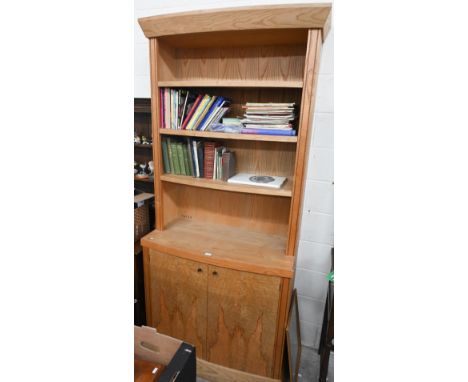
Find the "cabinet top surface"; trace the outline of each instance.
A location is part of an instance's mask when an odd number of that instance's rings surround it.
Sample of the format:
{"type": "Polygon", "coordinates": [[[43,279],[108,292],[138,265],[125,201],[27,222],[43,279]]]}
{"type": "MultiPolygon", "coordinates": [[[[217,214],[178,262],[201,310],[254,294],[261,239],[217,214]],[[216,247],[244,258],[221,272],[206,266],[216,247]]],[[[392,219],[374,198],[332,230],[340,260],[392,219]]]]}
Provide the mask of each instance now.
{"type": "Polygon", "coordinates": [[[218,9],[200,10],[180,13],[166,14],[140,18],[139,23],[146,37],[150,38],[171,35],[236,30],[245,30],[299,28],[316,28],[323,29],[325,37],[330,26],[331,3],[320,3],[316,4],[300,4],[266,5],[218,9]]]}
{"type": "Polygon", "coordinates": [[[193,221],[185,219],[179,219],[172,223],[163,231],[155,230],[144,237],[141,242],[143,247],[157,250],[169,254],[209,264],[256,273],[291,278],[293,271],[294,257],[285,255],[286,245],[286,238],[274,235],[270,235],[249,231],[244,229],[193,221]]]}

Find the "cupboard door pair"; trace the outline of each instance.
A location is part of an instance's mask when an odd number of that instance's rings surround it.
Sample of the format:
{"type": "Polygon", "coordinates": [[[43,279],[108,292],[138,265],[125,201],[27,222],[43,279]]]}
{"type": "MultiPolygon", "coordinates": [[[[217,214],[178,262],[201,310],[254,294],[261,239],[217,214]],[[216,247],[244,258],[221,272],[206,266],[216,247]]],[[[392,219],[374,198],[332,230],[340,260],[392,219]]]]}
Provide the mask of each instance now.
{"type": "Polygon", "coordinates": [[[151,251],[150,262],[153,325],[161,332],[195,345],[197,349],[197,356],[223,366],[265,376],[272,376],[281,279],[277,277],[267,276],[213,266],[151,251]]]}

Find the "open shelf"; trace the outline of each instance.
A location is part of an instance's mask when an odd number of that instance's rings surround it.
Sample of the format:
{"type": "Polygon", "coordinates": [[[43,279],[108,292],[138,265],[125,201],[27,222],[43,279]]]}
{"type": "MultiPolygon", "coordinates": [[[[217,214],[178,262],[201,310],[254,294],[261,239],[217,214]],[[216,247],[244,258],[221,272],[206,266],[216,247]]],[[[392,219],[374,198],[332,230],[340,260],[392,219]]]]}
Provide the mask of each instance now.
{"type": "Polygon", "coordinates": [[[264,187],[234,184],[219,180],[215,180],[203,178],[198,178],[182,175],[164,174],[159,177],[162,181],[203,188],[214,189],[224,191],[247,193],[261,195],[267,195],[285,197],[292,197],[292,181],[288,178],[282,188],[278,189],[264,187]]]}
{"type": "Polygon", "coordinates": [[[165,135],[182,136],[189,137],[212,138],[218,139],[241,140],[257,141],[274,142],[282,142],[297,143],[297,136],[285,136],[265,135],[243,134],[229,133],[211,132],[207,131],[187,130],[163,129],[159,129],[160,134],[165,135]]]}
{"type": "Polygon", "coordinates": [[[187,87],[191,88],[196,87],[243,87],[266,88],[302,88],[303,84],[303,80],[172,80],[168,81],[158,81],[158,87],[187,87]]]}
{"type": "Polygon", "coordinates": [[[229,226],[188,219],[181,218],[174,221],[164,228],[164,231],[154,231],[145,236],[142,240],[142,246],[169,254],[222,267],[226,267],[269,275],[288,277],[292,277],[294,258],[290,256],[285,256],[286,246],[286,238],[282,236],[267,234],[229,226]]]}

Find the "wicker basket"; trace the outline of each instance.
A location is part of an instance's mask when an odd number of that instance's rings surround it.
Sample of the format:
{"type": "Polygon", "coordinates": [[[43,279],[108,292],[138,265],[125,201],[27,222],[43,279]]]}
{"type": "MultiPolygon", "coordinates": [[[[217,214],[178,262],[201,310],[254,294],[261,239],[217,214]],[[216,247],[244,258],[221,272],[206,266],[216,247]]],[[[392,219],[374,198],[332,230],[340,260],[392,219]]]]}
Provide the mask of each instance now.
{"type": "Polygon", "coordinates": [[[134,208],[134,242],[138,241],[142,237],[150,231],[149,207],[148,201],[146,202],[138,208],[134,208]]]}

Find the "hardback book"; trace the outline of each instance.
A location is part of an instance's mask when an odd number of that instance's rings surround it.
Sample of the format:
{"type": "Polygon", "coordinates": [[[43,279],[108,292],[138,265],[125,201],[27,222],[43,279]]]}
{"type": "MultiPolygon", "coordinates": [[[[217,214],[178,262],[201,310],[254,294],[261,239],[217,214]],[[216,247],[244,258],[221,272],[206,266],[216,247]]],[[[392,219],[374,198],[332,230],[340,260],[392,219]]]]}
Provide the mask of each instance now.
{"type": "Polygon", "coordinates": [[[199,165],[198,152],[198,144],[200,143],[194,140],[190,143],[192,143],[193,159],[194,163],[194,170],[195,168],[194,176],[198,178],[202,177],[201,176],[200,174],[201,174],[199,165]]]}
{"type": "Polygon", "coordinates": [[[181,175],[181,168],[178,154],[177,147],[177,142],[173,141],[171,141],[171,146],[170,144],[171,150],[172,158],[174,169],[174,174],[179,175],[181,175]]]}
{"type": "Polygon", "coordinates": [[[187,125],[191,119],[195,111],[203,98],[203,96],[202,95],[198,95],[191,108],[187,115],[182,124],[181,129],[186,129],[187,127],[187,125]]]}
{"type": "Polygon", "coordinates": [[[224,181],[228,181],[227,180],[235,175],[235,152],[225,151],[222,155],[222,178],[220,178],[224,181]]]}
{"type": "Polygon", "coordinates": [[[166,140],[167,144],[167,148],[168,154],[169,163],[170,173],[171,173],[175,174],[175,170],[173,161],[172,146],[172,142],[170,138],[167,138],[166,140]]]}
{"type": "Polygon", "coordinates": [[[213,179],[215,160],[215,149],[220,146],[220,142],[205,142],[204,145],[204,178],[211,179],[213,179]]]}
{"type": "Polygon", "coordinates": [[[184,163],[185,171],[185,175],[191,176],[192,174],[189,159],[189,154],[187,148],[187,144],[182,144],[181,142],[182,152],[183,150],[184,163]]]}
{"type": "Polygon", "coordinates": [[[209,95],[205,95],[202,100],[197,107],[190,120],[187,124],[186,127],[187,130],[193,130],[197,123],[201,115],[209,102],[210,102],[211,98],[209,95]]]}
{"type": "Polygon", "coordinates": [[[279,189],[283,185],[286,180],[286,177],[278,176],[261,175],[246,173],[240,173],[235,175],[227,180],[228,183],[247,185],[258,186],[279,189]]]}
{"type": "Polygon", "coordinates": [[[291,129],[283,130],[285,129],[264,129],[244,128],[242,129],[241,130],[241,134],[250,134],[267,135],[288,136],[294,136],[296,135],[296,131],[291,129]]]}
{"type": "Polygon", "coordinates": [[[164,128],[170,128],[170,89],[165,87],[164,92],[164,128]]]}
{"type": "Polygon", "coordinates": [[[212,111],[213,106],[217,100],[218,97],[214,96],[212,98],[211,96],[209,101],[200,115],[193,127],[194,130],[200,130],[200,128],[204,123],[206,119],[212,111]]]}
{"type": "Polygon", "coordinates": [[[169,161],[168,152],[167,143],[166,139],[163,139],[162,142],[163,161],[163,164],[165,173],[171,173],[171,171],[169,161]]]}
{"type": "Polygon", "coordinates": [[[192,139],[188,138],[187,141],[187,145],[186,150],[187,148],[189,162],[190,174],[191,175],[195,177],[196,177],[196,172],[194,163],[193,148],[192,139]]]}
{"type": "Polygon", "coordinates": [[[185,167],[185,162],[183,152],[183,147],[181,143],[179,142],[178,141],[176,145],[177,149],[177,155],[180,167],[180,175],[187,175],[185,167]]]}
{"type": "Polygon", "coordinates": [[[197,141],[196,145],[198,162],[200,177],[204,177],[204,145],[202,141],[197,141]]]}

